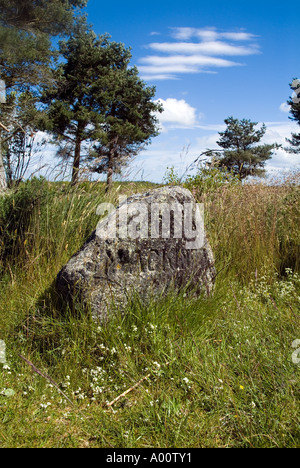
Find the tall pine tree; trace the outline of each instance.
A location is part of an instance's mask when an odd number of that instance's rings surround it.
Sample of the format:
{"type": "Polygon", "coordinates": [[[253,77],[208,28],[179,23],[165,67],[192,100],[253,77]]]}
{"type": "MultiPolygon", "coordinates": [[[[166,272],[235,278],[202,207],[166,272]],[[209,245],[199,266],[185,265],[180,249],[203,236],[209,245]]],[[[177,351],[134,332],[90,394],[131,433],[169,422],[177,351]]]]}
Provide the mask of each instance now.
{"type": "Polygon", "coordinates": [[[156,89],[147,87],[139,78],[136,68],[129,68],[131,53],[123,44],[110,41],[108,35],[98,36],[82,20],[69,40],[60,42],[60,52],[65,61],[56,69],[54,85],[49,87],[45,93],[42,100],[46,106],[44,128],[53,134],[60,145],[58,154],[72,161],[72,185],[77,184],[82,161],[93,161],[91,170],[108,173],[108,185],[111,184],[113,173],[120,169],[129,156],[136,153],[138,146],[157,134],[155,112],[161,110],[160,106],[152,101],[156,89]]]}

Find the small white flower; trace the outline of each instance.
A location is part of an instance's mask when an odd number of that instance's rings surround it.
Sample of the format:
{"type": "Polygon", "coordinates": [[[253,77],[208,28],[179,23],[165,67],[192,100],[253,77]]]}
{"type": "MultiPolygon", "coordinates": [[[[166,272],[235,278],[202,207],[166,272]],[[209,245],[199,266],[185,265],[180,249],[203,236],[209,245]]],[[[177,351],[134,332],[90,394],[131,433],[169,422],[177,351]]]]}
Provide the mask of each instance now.
{"type": "Polygon", "coordinates": [[[70,386],[70,382],[66,382],[61,385],[63,386],[61,387],[66,388],[70,386]]]}
{"type": "Polygon", "coordinates": [[[52,405],[50,404],[52,403],[48,402],[45,404],[40,404],[40,407],[44,409],[46,409],[50,406],[52,405]]]}

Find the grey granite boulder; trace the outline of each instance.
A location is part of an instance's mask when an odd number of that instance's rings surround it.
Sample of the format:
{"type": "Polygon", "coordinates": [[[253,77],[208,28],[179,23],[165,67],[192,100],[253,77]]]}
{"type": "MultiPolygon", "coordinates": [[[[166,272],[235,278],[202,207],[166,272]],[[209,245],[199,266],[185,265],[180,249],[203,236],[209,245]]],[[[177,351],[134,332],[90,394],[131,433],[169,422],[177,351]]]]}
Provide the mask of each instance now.
{"type": "Polygon", "coordinates": [[[115,306],[123,310],[129,298],[136,293],[145,301],[154,296],[165,293],[171,288],[178,290],[182,288],[189,288],[197,294],[210,294],[213,287],[215,275],[214,258],[205,234],[202,207],[196,204],[191,192],[180,187],[166,187],[135,195],[121,202],[117,209],[109,205],[100,205],[98,214],[104,214],[107,210],[111,212],[98,224],[97,228],[83,247],[60,272],[57,278],[57,290],[69,301],[79,300],[90,304],[95,319],[108,318],[115,306]]]}

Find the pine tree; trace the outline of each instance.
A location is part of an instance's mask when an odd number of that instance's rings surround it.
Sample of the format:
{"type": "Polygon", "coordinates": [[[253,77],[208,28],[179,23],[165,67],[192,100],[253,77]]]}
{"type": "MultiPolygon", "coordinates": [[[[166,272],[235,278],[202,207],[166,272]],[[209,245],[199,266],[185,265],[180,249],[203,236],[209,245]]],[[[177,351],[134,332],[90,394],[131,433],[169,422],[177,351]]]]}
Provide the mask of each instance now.
{"type": "MultiPolygon", "coordinates": [[[[300,81],[296,78],[290,85],[291,89],[295,92],[296,96],[290,98],[288,102],[290,106],[290,111],[291,115],[290,119],[297,122],[300,126],[300,81]]],[[[296,154],[300,153],[300,134],[292,133],[292,138],[286,140],[291,146],[285,149],[289,152],[296,154]]]]}
{"type": "Polygon", "coordinates": [[[90,159],[95,158],[92,165],[92,171],[107,174],[107,191],[111,187],[113,175],[120,173],[122,168],[127,164],[132,157],[138,154],[145,145],[149,144],[151,138],[158,135],[157,126],[157,120],[154,115],[155,112],[161,112],[162,108],[160,104],[152,102],[152,99],[155,95],[155,88],[145,86],[145,83],[138,77],[138,70],[134,67],[129,69],[124,67],[124,69],[113,75],[108,80],[103,97],[105,105],[104,111],[105,119],[103,127],[104,132],[100,136],[99,140],[90,155],[90,159]]]}
{"type": "MultiPolygon", "coordinates": [[[[8,94],[15,91],[22,93],[30,90],[31,86],[40,87],[49,82],[52,78],[50,70],[50,66],[52,59],[55,54],[51,46],[51,37],[68,33],[73,25],[75,12],[86,5],[88,0],[0,0],[0,79],[5,82],[8,94]]],[[[0,128],[0,188],[6,190],[6,182],[1,150],[1,143],[9,137],[7,127],[2,124],[0,128]]]]}
{"type": "Polygon", "coordinates": [[[86,6],[88,0],[4,0],[0,0],[0,24],[5,26],[19,29],[36,34],[37,33],[45,33],[51,36],[60,34],[69,30],[73,23],[75,11],[86,6]]]}
{"type": "Polygon", "coordinates": [[[261,128],[257,130],[254,128],[259,124],[245,119],[240,120],[230,117],[224,121],[228,128],[223,132],[218,133],[221,137],[217,144],[224,149],[219,152],[213,151],[210,154],[217,164],[237,176],[242,180],[250,176],[260,176],[264,175],[266,162],[271,159],[273,150],[281,146],[274,144],[270,145],[266,144],[262,145],[258,145],[266,131],[266,127],[264,123],[261,128]]]}
{"type": "Polygon", "coordinates": [[[150,100],[154,96],[155,88],[147,88],[139,78],[135,68],[129,68],[131,56],[130,50],[120,43],[111,42],[108,35],[98,36],[82,20],[69,40],[61,42],[59,49],[65,61],[58,68],[55,75],[55,85],[47,89],[42,100],[47,106],[44,128],[53,133],[60,146],[58,154],[66,159],[73,158],[72,185],[77,184],[80,166],[84,159],[91,161],[95,157],[101,158],[101,162],[94,165],[93,170],[108,173],[108,183],[111,183],[112,173],[120,167],[132,152],[136,152],[137,146],[156,134],[156,118],[151,114],[161,108],[150,100]]]}
{"type": "Polygon", "coordinates": [[[51,37],[66,34],[72,28],[74,20],[74,12],[86,5],[88,0],[0,0],[0,78],[5,80],[7,89],[31,85],[42,85],[44,81],[49,79],[49,72],[48,68],[54,53],[51,46],[51,37]]]}

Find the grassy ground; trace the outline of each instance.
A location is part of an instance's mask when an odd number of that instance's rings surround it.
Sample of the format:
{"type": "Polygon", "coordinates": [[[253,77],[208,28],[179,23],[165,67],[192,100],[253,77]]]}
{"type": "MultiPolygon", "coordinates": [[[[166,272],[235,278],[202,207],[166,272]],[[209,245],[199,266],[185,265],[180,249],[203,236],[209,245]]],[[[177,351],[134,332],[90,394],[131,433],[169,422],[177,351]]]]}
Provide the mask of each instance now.
{"type": "MultiPolygon", "coordinates": [[[[80,247],[97,224],[96,207],[105,199],[103,186],[86,183],[72,191],[68,185],[33,181],[0,202],[0,339],[6,342],[7,364],[0,366],[0,447],[167,447],[300,447],[300,368],[292,361],[293,342],[300,337],[300,280],[299,269],[300,247],[299,233],[300,207],[299,185],[288,179],[283,185],[222,186],[204,192],[197,186],[190,186],[198,200],[205,203],[206,225],[216,258],[218,273],[214,295],[210,298],[186,296],[184,292],[157,299],[147,306],[135,298],[122,316],[115,310],[113,320],[104,325],[93,323],[89,315],[79,310],[74,314],[61,307],[53,289],[53,282],[59,270],[80,247]],[[33,363],[39,371],[52,378],[52,382],[33,371],[20,355],[33,363]],[[110,407],[108,403],[137,384],[133,390],[110,407]]],[[[116,184],[109,200],[115,202],[120,194],[145,191],[151,184],[116,184]]]]}

